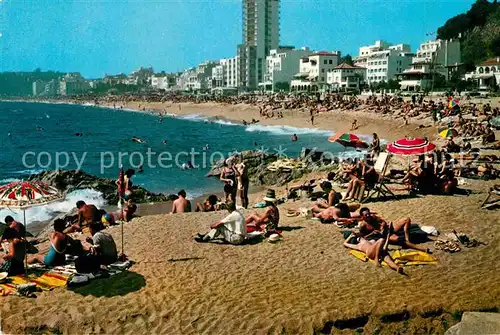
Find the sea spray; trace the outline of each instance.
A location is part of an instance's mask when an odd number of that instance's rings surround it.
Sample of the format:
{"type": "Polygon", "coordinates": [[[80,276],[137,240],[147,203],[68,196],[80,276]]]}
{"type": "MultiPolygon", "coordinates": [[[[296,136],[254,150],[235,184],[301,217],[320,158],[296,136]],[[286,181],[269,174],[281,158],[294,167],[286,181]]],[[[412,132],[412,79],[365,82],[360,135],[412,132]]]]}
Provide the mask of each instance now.
{"type": "MultiPolygon", "coordinates": [[[[95,205],[99,208],[103,207],[105,203],[104,199],[101,193],[92,189],[83,189],[74,191],[68,194],[67,195],[64,200],[41,206],[34,207],[26,209],[26,219],[28,227],[31,222],[36,222],[45,221],[53,218],[59,213],[66,213],[72,210],[79,199],[95,205]]],[[[0,211],[0,220],[2,221],[9,214],[19,221],[23,221],[23,211],[19,209],[7,208],[2,208],[0,211]]]]}

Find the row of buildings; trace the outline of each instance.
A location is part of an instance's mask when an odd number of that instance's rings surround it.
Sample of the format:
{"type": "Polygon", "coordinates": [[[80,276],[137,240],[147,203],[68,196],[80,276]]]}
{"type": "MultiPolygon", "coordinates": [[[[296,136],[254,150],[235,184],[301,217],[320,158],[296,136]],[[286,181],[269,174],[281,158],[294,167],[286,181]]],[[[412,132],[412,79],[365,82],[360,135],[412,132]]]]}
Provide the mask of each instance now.
{"type": "MultiPolygon", "coordinates": [[[[59,94],[64,95],[83,93],[102,83],[109,86],[118,85],[134,85],[143,89],[212,92],[282,91],[356,90],[378,86],[382,83],[398,82],[402,90],[411,91],[425,91],[433,88],[436,76],[448,80],[456,73],[462,75],[460,44],[459,40],[433,40],[422,43],[416,52],[412,52],[410,44],[393,44],[380,40],[371,45],[360,47],[358,55],[352,58],[352,62],[342,62],[342,55],[340,51],[317,51],[306,47],[280,46],[279,42],[280,36],[279,22],[280,12],[279,0],[242,0],[242,43],[238,45],[234,56],[214,61],[207,61],[178,73],[154,73],[153,68],[142,68],[128,75],[123,74],[106,76],[102,79],[94,81],[87,81],[78,74],[70,74],[57,82],[33,83],[33,95],[59,94]]],[[[491,59],[484,67],[479,66],[476,73],[468,74],[466,78],[477,80],[480,87],[486,87],[493,82],[500,83],[500,64],[491,59]]]]}

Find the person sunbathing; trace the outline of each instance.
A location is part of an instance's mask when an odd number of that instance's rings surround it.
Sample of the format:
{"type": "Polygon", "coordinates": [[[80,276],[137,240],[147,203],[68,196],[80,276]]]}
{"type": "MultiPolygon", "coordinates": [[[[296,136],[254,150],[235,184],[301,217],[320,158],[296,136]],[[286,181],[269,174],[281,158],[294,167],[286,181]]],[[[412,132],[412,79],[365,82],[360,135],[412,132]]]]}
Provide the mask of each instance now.
{"type": "Polygon", "coordinates": [[[52,232],[49,238],[50,244],[49,251],[45,254],[38,254],[28,257],[27,263],[31,264],[39,262],[48,266],[52,266],[63,265],[66,261],[65,254],[68,242],[68,238],[64,231],[66,224],[63,219],[56,219],[53,224],[54,232],[52,232]]]}
{"type": "Polygon", "coordinates": [[[216,205],[218,201],[218,199],[216,195],[211,195],[202,203],[198,203],[197,205],[196,212],[212,212],[217,210],[216,205]]]}
{"type": "Polygon", "coordinates": [[[330,207],[317,214],[313,214],[313,217],[319,218],[322,223],[326,223],[339,222],[346,224],[355,222],[359,215],[351,212],[354,212],[358,207],[359,209],[359,204],[351,204],[349,205],[345,203],[340,203],[335,206],[330,207]]]}
{"type": "Polygon", "coordinates": [[[406,174],[402,180],[403,183],[408,184],[415,184],[416,181],[422,176],[423,170],[422,166],[423,162],[423,159],[419,156],[418,158],[413,160],[413,166],[406,174]]]}
{"type": "Polygon", "coordinates": [[[403,268],[395,264],[394,261],[384,248],[386,243],[386,239],[378,239],[377,241],[373,241],[368,240],[363,237],[357,237],[351,233],[344,242],[343,245],[347,248],[360,251],[365,253],[368,258],[374,261],[376,266],[381,266],[381,260],[385,261],[388,266],[393,270],[397,271],[398,273],[403,274],[403,268]],[[357,244],[350,243],[353,239],[357,239],[357,244]]]}
{"type": "Polygon", "coordinates": [[[319,213],[324,210],[337,204],[342,198],[341,194],[334,191],[330,182],[324,181],[326,182],[321,183],[320,186],[325,194],[327,195],[328,200],[326,201],[322,200],[318,200],[317,202],[312,208],[313,213],[319,213]]]}
{"type": "Polygon", "coordinates": [[[361,236],[367,238],[380,236],[384,230],[391,226],[389,233],[389,244],[398,245],[404,248],[409,248],[429,253],[432,253],[432,250],[428,248],[422,247],[411,242],[410,237],[409,230],[411,223],[411,218],[403,218],[389,224],[380,217],[373,213],[367,208],[360,209],[360,214],[363,221],[360,225],[359,229],[361,236]]]}
{"type": "Polygon", "coordinates": [[[87,204],[81,200],[76,202],[76,207],[78,210],[78,219],[77,223],[65,229],[64,233],[68,234],[77,231],[81,231],[82,227],[88,225],[93,222],[101,221],[101,213],[94,204],[87,204]]]}
{"type": "Polygon", "coordinates": [[[7,272],[9,277],[11,276],[25,273],[24,264],[24,260],[26,249],[26,242],[24,238],[20,236],[18,232],[13,228],[7,227],[4,232],[1,239],[2,242],[7,241],[9,244],[8,250],[4,250],[8,253],[0,257],[0,272],[7,272]]]}
{"type": "Polygon", "coordinates": [[[255,227],[256,230],[260,231],[264,231],[267,233],[275,232],[277,230],[279,223],[280,215],[278,207],[276,205],[275,190],[268,190],[265,197],[263,199],[267,208],[265,214],[262,216],[256,213],[251,213],[246,219],[246,225],[250,227],[255,227]]]}

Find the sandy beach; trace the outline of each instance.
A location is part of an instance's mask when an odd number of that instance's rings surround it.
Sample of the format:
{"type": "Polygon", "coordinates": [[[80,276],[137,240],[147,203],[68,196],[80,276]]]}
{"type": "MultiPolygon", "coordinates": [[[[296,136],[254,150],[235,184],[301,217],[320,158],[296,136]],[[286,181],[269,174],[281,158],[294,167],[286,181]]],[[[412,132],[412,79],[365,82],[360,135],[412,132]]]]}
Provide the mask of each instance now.
{"type": "MultiPolygon", "coordinates": [[[[443,234],[456,230],[487,244],[451,254],[440,251],[434,253],[440,264],[405,268],[407,276],[357,260],[342,245],[343,237],[339,228],[299,217],[290,218],[282,215],[283,240],[274,244],[264,241],[258,244],[241,246],[198,244],[192,240],[197,232],[206,232],[211,224],[223,218],[226,212],[147,215],[133,220],[124,226],[125,252],[135,263],[128,272],[110,278],[95,280],[88,285],[72,289],[63,288],[38,294],[37,298],[3,297],[0,311],[2,332],[11,333],[32,333],[49,332],[72,333],[235,334],[297,334],[353,332],[376,333],[441,333],[459,321],[462,311],[497,311],[500,307],[500,264],[498,260],[500,249],[499,211],[479,209],[487,191],[494,183],[467,179],[463,189],[469,190],[469,195],[441,196],[431,195],[367,204],[388,221],[409,216],[414,223],[435,226],[443,234]]],[[[401,127],[402,121],[376,115],[357,112],[335,112],[316,116],[315,127],[337,131],[348,130],[353,119],[358,119],[360,135],[376,132],[384,139],[391,140],[405,136],[428,136],[433,140],[437,139],[436,127],[418,128],[418,124],[431,125],[429,120],[413,120],[409,125],[401,127]]],[[[178,104],[140,104],[148,110],[180,114],[197,114],[240,121],[259,117],[258,109],[252,106],[184,103],[179,110],[178,104]]],[[[290,110],[283,119],[260,120],[262,125],[286,125],[296,127],[311,127],[308,113],[290,110]]],[[[283,214],[288,210],[312,205],[310,201],[301,200],[280,205],[283,214]]],[[[119,247],[121,243],[120,227],[108,228],[119,247]]],[[[251,194],[251,204],[260,201],[263,195],[262,191],[251,194]]],[[[284,187],[276,187],[278,198],[286,194],[284,187]]],[[[124,108],[139,109],[139,103],[129,103],[124,108]]],[[[312,174],[304,177],[302,181],[321,176],[312,174]]],[[[429,242],[425,245],[432,248],[434,243],[429,242]]]]}
{"type": "MultiPolygon", "coordinates": [[[[195,243],[192,238],[195,233],[207,231],[209,224],[221,219],[226,213],[194,213],[175,215],[156,215],[139,218],[125,225],[125,251],[136,263],[129,272],[112,278],[97,280],[86,286],[70,290],[64,288],[42,293],[35,299],[12,297],[2,298],[2,329],[9,333],[33,332],[92,333],[181,333],[185,334],[208,333],[309,334],[315,331],[336,332],[349,319],[347,333],[362,327],[366,333],[402,331],[408,333],[443,333],[445,328],[457,322],[462,311],[475,310],[498,310],[500,289],[497,284],[500,279],[498,256],[500,251],[499,212],[478,209],[486,186],[484,182],[473,182],[467,188],[473,190],[470,196],[428,196],[404,200],[372,203],[368,206],[391,221],[409,215],[414,222],[436,226],[443,234],[455,229],[488,244],[453,254],[435,252],[440,264],[408,268],[406,277],[358,260],[348,254],[342,245],[342,236],[336,227],[301,218],[282,217],[283,240],[275,244],[264,242],[256,245],[234,246],[195,243]]],[[[119,246],[121,242],[119,226],[109,229],[119,246]]],[[[284,204],[281,208],[299,208],[301,201],[284,204]]],[[[252,201],[258,200],[262,194],[254,194],[252,201]]]]}

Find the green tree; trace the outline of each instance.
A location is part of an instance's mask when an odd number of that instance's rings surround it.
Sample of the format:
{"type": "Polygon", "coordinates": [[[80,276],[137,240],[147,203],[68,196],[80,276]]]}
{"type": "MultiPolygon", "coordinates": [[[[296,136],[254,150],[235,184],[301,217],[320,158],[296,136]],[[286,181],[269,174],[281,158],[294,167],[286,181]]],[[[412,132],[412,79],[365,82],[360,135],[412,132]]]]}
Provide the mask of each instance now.
{"type": "Polygon", "coordinates": [[[353,66],[354,64],[352,57],[350,54],[348,54],[343,57],[341,57],[340,62],[340,64],[346,63],[347,64],[353,66]]]}
{"type": "Polygon", "coordinates": [[[290,89],[290,83],[286,82],[277,82],[275,85],[274,90],[277,91],[283,91],[288,92],[290,89]]]}

